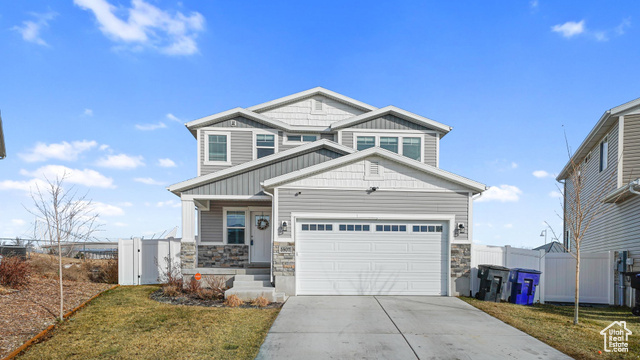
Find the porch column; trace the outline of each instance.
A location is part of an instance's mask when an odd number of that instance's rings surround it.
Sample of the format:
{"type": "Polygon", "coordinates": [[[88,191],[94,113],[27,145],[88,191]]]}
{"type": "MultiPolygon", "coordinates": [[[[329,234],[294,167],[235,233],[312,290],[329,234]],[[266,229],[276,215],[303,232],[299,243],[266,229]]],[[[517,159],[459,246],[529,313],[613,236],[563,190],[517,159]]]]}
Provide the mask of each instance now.
{"type": "Polygon", "coordinates": [[[182,207],[182,233],[180,257],[181,261],[181,267],[185,269],[192,269],[197,267],[197,252],[195,238],[195,204],[193,199],[181,199],[182,207]]]}

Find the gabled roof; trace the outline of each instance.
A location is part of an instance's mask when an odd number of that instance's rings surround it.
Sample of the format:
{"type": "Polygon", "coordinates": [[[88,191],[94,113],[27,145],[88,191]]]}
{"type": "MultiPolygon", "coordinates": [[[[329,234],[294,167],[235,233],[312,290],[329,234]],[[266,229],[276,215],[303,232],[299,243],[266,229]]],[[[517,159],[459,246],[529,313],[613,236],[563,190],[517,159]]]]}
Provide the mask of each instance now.
{"type": "Polygon", "coordinates": [[[640,98],[639,98],[613,108],[609,110],[605,111],[594,127],[582,143],[578,148],[559,174],[556,179],[558,181],[566,179],[570,174],[572,160],[577,162],[581,161],[588,153],[600,140],[608,131],[611,126],[617,121],[619,116],[636,107],[640,106],[640,98]]]}
{"type": "Polygon", "coordinates": [[[356,152],[348,155],[319,164],[266,180],[262,184],[263,188],[272,188],[317,174],[360,160],[373,156],[377,156],[405,165],[434,176],[456,183],[477,193],[483,192],[487,189],[486,185],[420,162],[378,147],[374,147],[365,150],[356,152]]]}
{"type": "Polygon", "coordinates": [[[185,125],[191,132],[196,137],[196,129],[241,116],[246,118],[269,126],[278,129],[290,132],[306,132],[310,131],[315,132],[322,132],[327,130],[326,127],[300,126],[293,126],[278,120],[238,107],[229,110],[208,116],[188,122],[185,125]]]}
{"type": "Polygon", "coordinates": [[[417,124],[425,126],[444,133],[445,134],[452,130],[452,127],[407,111],[393,106],[388,106],[372,111],[353,117],[332,123],[331,128],[332,130],[336,130],[349,127],[357,124],[363,122],[389,114],[399,117],[417,124]]]}
{"type": "Polygon", "coordinates": [[[546,244],[535,248],[532,250],[543,250],[547,253],[560,253],[565,252],[563,245],[561,244],[557,241],[553,241],[551,242],[546,244]]]}
{"type": "Polygon", "coordinates": [[[341,145],[329,140],[323,139],[310,143],[306,144],[271,155],[222,170],[178,183],[167,187],[167,189],[177,195],[182,191],[204,184],[257,168],[298,154],[307,152],[322,148],[326,148],[344,154],[351,154],[357,150],[341,145]]]}
{"type": "Polygon", "coordinates": [[[321,95],[354,107],[364,111],[371,111],[377,109],[376,107],[370,105],[332,91],[321,87],[317,87],[300,92],[274,100],[270,101],[247,108],[247,110],[253,111],[257,113],[271,109],[317,95],[321,95]]]}
{"type": "Polygon", "coordinates": [[[6,156],[6,151],[4,139],[2,124],[2,119],[0,114],[0,159],[4,159],[6,156]]]}

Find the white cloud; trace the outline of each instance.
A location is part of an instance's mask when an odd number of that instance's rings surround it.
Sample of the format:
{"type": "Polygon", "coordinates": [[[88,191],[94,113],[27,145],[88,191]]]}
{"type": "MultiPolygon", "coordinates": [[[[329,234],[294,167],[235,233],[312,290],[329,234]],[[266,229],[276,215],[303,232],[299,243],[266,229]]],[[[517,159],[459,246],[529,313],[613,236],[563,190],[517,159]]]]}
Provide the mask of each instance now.
{"type": "Polygon", "coordinates": [[[514,169],[518,168],[518,164],[514,162],[511,163],[511,168],[514,169]]]}
{"type": "Polygon", "coordinates": [[[167,201],[161,201],[156,203],[156,207],[171,207],[176,208],[181,207],[181,203],[173,200],[169,200],[167,201]]]}
{"type": "Polygon", "coordinates": [[[46,41],[43,40],[41,36],[41,29],[48,27],[50,20],[54,19],[58,15],[54,12],[49,12],[47,13],[29,13],[37,19],[35,21],[29,20],[23,21],[21,26],[15,26],[11,29],[21,34],[23,40],[34,43],[44,46],[49,46],[46,41]]]}
{"type": "Polygon", "coordinates": [[[532,175],[538,178],[542,178],[550,177],[554,176],[546,171],[542,170],[537,170],[533,172],[532,175]]]}
{"type": "Polygon", "coordinates": [[[164,183],[153,179],[149,177],[145,178],[134,178],[134,181],[149,185],[164,185],[164,183]]]}
{"type": "Polygon", "coordinates": [[[120,222],[117,222],[113,223],[114,226],[119,227],[124,227],[129,226],[125,223],[120,222]]]}
{"type": "MultiPolygon", "coordinates": [[[[94,170],[88,169],[74,169],[59,165],[46,165],[34,171],[20,170],[20,174],[42,180],[46,178],[53,182],[57,178],[62,178],[64,175],[66,183],[82,185],[89,187],[114,188],[113,179],[106,176],[94,170]]],[[[27,185],[33,185],[34,180],[31,180],[26,183],[32,183],[27,185]]],[[[23,187],[24,191],[29,188],[23,187]]],[[[42,186],[41,182],[37,185],[42,186]]]]}
{"type": "Polygon", "coordinates": [[[563,197],[562,193],[561,193],[558,191],[552,191],[548,193],[549,197],[556,198],[561,198],[563,197]]]}
{"type": "Polygon", "coordinates": [[[625,18],[627,19],[623,19],[621,23],[615,28],[614,27],[614,31],[618,36],[626,34],[625,33],[627,28],[631,26],[631,23],[630,18],[625,18]]]}
{"type": "Polygon", "coordinates": [[[163,158],[165,159],[159,159],[158,161],[158,165],[161,167],[175,167],[176,165],[174,161],[168,158],[163,158]]]}
{"type": "Polygon", "coordinates": [[[183,121],[174,115],[170,113],[169,112],[166,116],[167,119],[180,123],[183,123],[183,121]]]}
{"type": "Polygon", "coordinates": [[[137,124],[135,125],[136,129],[143,131],[150,131],[158,129],[166,128],[167,126],[162,122],[160,122],[156,124],[137,124]]]}
{"type": "Polygon", "coordinates": [[[536,9],[539,5],[539,4],[538,0],[531,0],[529,3],[529,4],[532,9],[536,9]]]}
{"type": "Polygon", "coordinates": [[[102,158],[97,161],[96,165],[102,167],[118,169],[134,169],[140,166],[144,166],[144,160],[142,156],[132,156],[124,154],[120,154],[118,155],[109,155],[106,157],[102,158]]]}
{"type": "Polygon", "coordinates": [[[83,115],[85,116],[89,116],[89,117],[93,116],[93,110],[88,108],[84,110],[83,115]]]}
{"type": "Polygon", "coordinates": [[[482,196],[478,199],[474,201],[479,202],[486,202],[490,201],[509,202],[515,202],[519,200],[519,195],[523,193],[518,187],[510,185],[502,185],[498,186],[492,186],[482,194],[482,196]]]}
{"type": "Polygon", "coordinates": [[[46,184],[45,182],[39,179],[32,179],[27,181],[20,181],[8,180],[0,181],[0,190],[20,190],[28,192],[36,189],[36,185],[42,189],[46,184]]]}
{"type": "Polygon", "coordinates": [[[44,161],[50,159],[73,161],[77,160],[79,154],[89,150],[96,146],[98,142],[94,141],[81,140],[83,141],[74,141],[70,143],[65,141],[59,143],[47,144],[38,142],[32,150],[27,153],[19,154],[20,158],[27,162],[33,162],[44,161]]]}
{"type": "Polygon", "coordinates": [[[555,25],[550,29],[554,32],[560,33],[563,37],[568,38],[578,35],[586,31],[585,25],[585,21],[581,20],[580,22],[569,21],[563,24],[555,25]]]}
{"type": "Polygon", "coordinates": [[[124,210],[117,206],[99,202],[92,201],[90,206],[92,210],[100,216],[121,216],[125,214],[124,210]]]}
{"type": "Polygon", "coordinates": [[[507,228],[513,228],[513,224],[509,223],[507,224],[506,224],[502,227],[507,228]]]}
{"type": "Polygon", "coordinates": [[[11,222],[14,225],[21,226],[25,224],[26,222],[24,220],[20,219],[12,219],[11,222]]]}
{"type": "Polygon", "coordinates": [[[101,145],[100,144],[99,150],[103,151],[110,150],[110,146],[105,144],[101,145]]]}
{"type": "Polygon", "coordinates": [[[142,0],[132,0],[130,8],[117,7],[104,0],[74,0],[75,4],[83,9],[92,11],[95,16],[101,31],[108,37],[114,41],[130,45],[134,51],[142,46],[152,48],[169,55],[191,55],[198,52],[198,47],[196,42],[197,34],[204,30],[205,18],[197,11],[186,15],[180,12],[171,13],[160,9],[142,0]]]}
{"type": "Polygon", "coordinates": [[[122,207],[129,207],[133,206],[133,203],[129,202],[124,202],[117,204],[122,207]]]}

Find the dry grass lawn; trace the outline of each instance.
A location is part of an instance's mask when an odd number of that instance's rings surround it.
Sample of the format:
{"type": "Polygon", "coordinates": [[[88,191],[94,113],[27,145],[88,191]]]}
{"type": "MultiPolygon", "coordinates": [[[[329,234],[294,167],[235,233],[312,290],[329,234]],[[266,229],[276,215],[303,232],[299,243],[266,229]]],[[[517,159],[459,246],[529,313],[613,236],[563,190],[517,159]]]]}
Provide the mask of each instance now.
{"type": "Polygon", "coordinates": [[[254,359],[271,325],[277,316],[279,309],[237,309],[173,305],[161,303],[149,299],[149,295],[156,290],[158,286],[139,286],[137,287],[120,287],[107,292],[93,301],[85,308],[54,331],[49,339],[30,348],[20,359],[197,359],[205,358],[224,359],[254,359]]]}
{"type": "Polygon", "coordinates": [[[531,335],[568,355],[577,359],[640,359],[640,319],[632,315],[629,308],[615,307],[580,307],[580,325],[573,326],[573,306],[537,305],[531,307],[504,303],[485,302],[462,296],[461,299],[481,310],[531,335]],[[598,333],[614,321],[627,321],[627,328],[634,333],[629,339],[629,353],[621,354],[605,353],[603,349],[603,336],[598,333]]]}

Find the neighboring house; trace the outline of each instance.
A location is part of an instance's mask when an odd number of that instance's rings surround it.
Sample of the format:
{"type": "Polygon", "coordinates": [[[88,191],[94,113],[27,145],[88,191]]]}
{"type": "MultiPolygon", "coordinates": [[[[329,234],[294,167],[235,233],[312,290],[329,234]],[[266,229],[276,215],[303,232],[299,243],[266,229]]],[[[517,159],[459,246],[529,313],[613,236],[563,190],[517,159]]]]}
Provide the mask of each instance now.
{"type": "MultiPolygon", "coordinates": [[[[581,252],[615,251],[618,259],[620,255],[619,252],[626,251],[630,258],[635,259],[634,265],[626,265],[624,270],[640,270],[640,186],[638,178],[640,178],[640,98],[613,108],[605,112],[556,179],[564,183],[564,194],[571,192],[573,171],[572,161],[583,164],[584,187],[582,197],[598,196],[599,192],[605,191],[604,202],[610,204],[604,213],[593,220],[581,243],[581,252]]],[[[568,248],[574,248],[572,235],[565,221],[564,228],[564,245],[568,248]]],[[[620,305],[625,302],[620,287],[620,276],[616,276],[616,303],[620,305]]],[[[631,303],[631,291],[626,291],[627,304],[631,303]]],[[[570,208],[568,203],[565,195],[565,210],[570,208]]]]}
{"type": "Polygon", "coordinates": [[[552,241],[552,242],[546,244],[535,248],[532,250],[544,250],[546,254],[547,253],[560,253],[565,252],[565,250],[562,244],[556,241],[552,241]]]}
{"type": "Polygon", "coordinates": [[[4,159],[6,156],[6,151],[4,137],[2,123],[2,119],[0,114],[0,159],[4,159]]]}
{"type": "Polygon", "coordinates": [[[348,295],[371,294],[444,295],[469,294],[470,248],[472,237],[472,197],[486,189],[485,185],[438,168],[440,141],[452,127],[392,106],[378,108],[322,88],[316,88],[247,108],[237,108],[189,122],[185,125],[197,141],[198,177],[168,187],[182,202],[182,228],[181,253],[183,274],[222,275],[234,278],[234,288],[228,291],[247,298],[257,294],[281,295],[348,295]],[[244,291],[252,286],[255,292],[244,291]]]}

